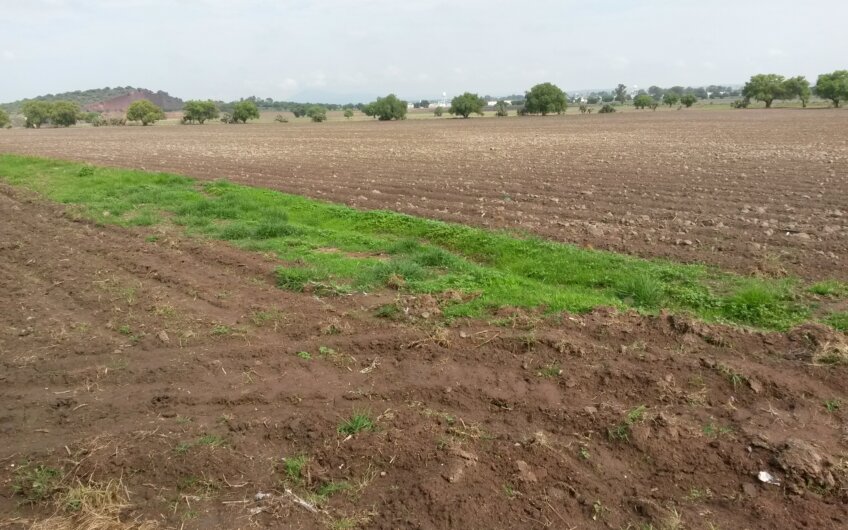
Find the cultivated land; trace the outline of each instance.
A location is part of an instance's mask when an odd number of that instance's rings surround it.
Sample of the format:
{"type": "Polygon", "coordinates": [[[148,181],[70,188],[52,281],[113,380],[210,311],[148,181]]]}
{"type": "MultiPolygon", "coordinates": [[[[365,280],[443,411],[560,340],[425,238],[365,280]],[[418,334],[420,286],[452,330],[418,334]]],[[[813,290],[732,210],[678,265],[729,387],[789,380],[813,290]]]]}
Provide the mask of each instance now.
{"type": "Polygon", "coordinates": [[[846,140],[837,135],[846,114],[818,111],[666,113],[567,118],[454,121],[0,131],[0,152],[26,152],[246,182],[369,208],[384,208],[512,230],[519,236],[382,212],[360,211],[279,193],[220,182],[0,155],[0,522],[11,528],[640,528],[844,528],[848,523],[848,355],[845,272],[846,140]],[[722,265],[726,270],[609,254],[587,246],[722,265]],[[553,244],[525,234],[575,241],[579,246],[553,244]],[[780,485],[760,482],[760,471],[772,473],[780,485]]]}
{"type": "Polygon", "coordinates": [[[395,123],[258,124],[247,126],[208,126],[97,128],[1,131],[0,151],[41,155],[126,167],[165,170],[205,178],[224,178],[370,209],[383,208],[437,219],[525,231],[553,239],[649,257],[661,256],[684,262],[706,262],[739,272],[773,276],[787,273],[809,279],[848,278],[848,208],[845,197],[848,179],[848,111],[823,109],[809,110],[627,112],[622,114],[516,119],[426,120],[395,123]]]}

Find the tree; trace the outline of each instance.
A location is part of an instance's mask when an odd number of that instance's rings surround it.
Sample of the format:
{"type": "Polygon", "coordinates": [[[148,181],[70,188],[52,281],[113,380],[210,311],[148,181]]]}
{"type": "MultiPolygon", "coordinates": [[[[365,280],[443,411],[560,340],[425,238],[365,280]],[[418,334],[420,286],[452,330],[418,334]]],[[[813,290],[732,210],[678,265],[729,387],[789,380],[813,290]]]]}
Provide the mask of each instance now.
{"type": "Polygon", "coordinates": [[[680,103],[686,107],[689,108],[697,102],[698,98],[693,94],[689,93],[684,95],[680,98],[680,103]]]}
{"type": "Polygon", "coordinates": [[[593,105],[598,104],[601,100],[600,96],[595,95],[591,95],[587,97],[587,103],[593,105]]]}
{"type": "Polygon", "coordinates": [[[368,104],[365,110],[366,115],[377,117],[380,121],[399,120],[406,119],[407,107],[407,102],[401,100],[394,94],[390,94],[384,97],[377,98],[377,100],[368,104]]]}
{"type": "Polygon", "coordinates": [[[197,123],[202,124],[207,120],[214,119],[219,117],[219,111],[215,103],[210,100],[203,101],[199,100],[190,100],[185,102],[183,110],[184,114],[182,119],[184,123],[197,123]]]}
{"type": "Polygon", "coordinates": [[[62,127],[68,127],[76,124],[77,121],[80,117],[80,109],[78,104],[70,101],[55,101],[50,106],[50,120],[54,125],[62,127]]]}
{"type": "Polygon", "coordinates": [[[248,119],[259,119],[259,113],[258,108],[254,101],[247,99],[249,100],[244,100],[237,103],[233,106],[232,115],[232,121],[235,123],[246,123],[248,119]]]}
{"type": "Polygon", "coordinates": [[[562,114],[567,108],[566,94],[558,87],[552,83],[546,82],[532,87],[529,91],[525,93],[525,108],[528,113],[546,115],[552,113],[562,114]]]}
{"type": "Polygon", "coordinates": [[[450,114],[462,116],[464,118],[468,118],[470,114],[475,113],[482,116],[483,114],[482,110],[486,103],[487,102],[476,93],[465,92],[464,94],[457,96],[452,99],[450,108],[447,110],[450,114]]]}
{"type": "Polygon", "coordinates": [[[811,95],[810,82],[803,76],[796,76],[785,80],[783,84],[783,96],[787,99],[799,98],[802,103],[802,107],[806,108],[806,107],[811,95]]]}
{"type": "Polygon", "coordinates": [[[776,99],[781,99],[785,97],[784,90],[784,77],[777,74],[759,74],[754,76],[743,86],[742,95],[747,98],[765,102],[766,108],[771,108],[772,102],[776,99]]]}
{"type": "Polygon", "coordinates": [[[848,100],[848,70],[839,70],[828,74],[823,74],[819,75],[815,89],[818,96],[832,101],[835,107],[839,107],[841,101],[848,100]]]}
{"type": "Polygon", "coordinates": [[[627,87],[623,84],[619,84],[615,90],[615,95],[614,99],[619,102],[623,104],[627,101],[627,87]]]}
{"type": "Polygon", "coordinates": [[[346,119],[349,119],[353,117],[354,115],[353,110],[349,109],[346,109],[343,114],[346,119]]]}
{"type": "Polygon", "coordinates": [[[508,116],[508,106],[505,100],[501,100],[496,103],[495,107],[496,111],[496,117],[504,117],[508,116]]]}
{"type": "Polygon", "coordinates": [[[419,107],[422,108],[426,109],[429,108],[430,102],[427,100],[421,100],[419,103],[419,107]]]}
{"type": "Polygon", "coordinates": [[[145,99],[141,99],[131,103],[127,111],[126,118],[130,121],[141,121],[142,125],[146,126],[153,123],[158,120],[163,119],[165,116],[162,110],[153,103],[145,99]]]}
{"type": "Polygon", "coordinates": [[[676,92],[668,91],[663,95],[663,103],[670,107],[676,105],[680,100],[679,96],[676,92]]]}
{"type": "Polygon", "coordinates": [[[437,117],[441,117],[443,114],[444,110],[442,106],[437,106],[434,110],[434,116],[437,117]]]}
{"type": "Polygon", "coordinates": [[[2,109],[0,109],[0,128],[4,128],[10,125],[11,121],[9,115],[2,109]]]}
{"type": "Polygon", "coordinates": [[[663,89],[657,86],[651,86],[648,90],[648,94],[650,94],[654,99],[659,100],[661,99],[665,92],[663,89]]]}
{"type": "Polygon", "coordinates": [[[644,109],[652,106],[655,102],[654,98],[647,94],[641,94],[634,97],[633,102],[634,107],[638,109],[644,109]]]}
{"type": "Polygon", "coordinates": [[[40,128],[43,124],[48,123],[51,116],[52,107],[48,102],[42,101],[28,101],[22,105],[21,111],[25,118],[26,127],[31,128],[40,128]]]}
{"type": "Polygon", "coordinates": [[[313,105],[307,110],[306,114],[313,122],[318,123],[326,121],[327,117],[327,109],[321,106],[313,105]]]}

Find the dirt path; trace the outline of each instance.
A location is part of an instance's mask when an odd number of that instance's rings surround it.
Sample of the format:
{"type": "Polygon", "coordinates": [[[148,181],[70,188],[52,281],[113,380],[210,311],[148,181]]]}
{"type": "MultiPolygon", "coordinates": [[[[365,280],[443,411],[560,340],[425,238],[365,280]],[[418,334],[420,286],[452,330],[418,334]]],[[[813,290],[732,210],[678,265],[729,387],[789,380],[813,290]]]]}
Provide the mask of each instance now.
{"type": "Polygon", "coordinates": [[[607,116],[411,121],[396,123],[361,122],[306,125],[282,124],[86,128],[0,131],[0,152],[28,153],[134,168],[171,171],[206,178],[225,178],[365,208],[385,208],[443,220],[526,231],[558,240],[645,256],[714,264],[744,273],[793,274],[809,279],[832,278],[848,280],[848,141],[848,112],[839,110],[630,112],[607,116]]]}
{"type": "Polygon", "coordinates": [[[30,505],[11,486],[21,481],[21,464],[42,464],[62,471],[64,482],[121,480],[131,496],[121,519],[151,522],[161,528],[336,527],[357,524],[366,528],[620,528],[643,523],[670,529],[678,517],[689,528],[844,528],[846,524],[848,378],[844,368],[812,365],[813,339],[839,344],[845,339],[813,327],[806,333],[760,335],[707,327],[668,317],[647,318],[601,311],[586,316],[551,319],[506,312],[493,322],[457,322],[447,328],[436,326],[437,300],[397,297],[403,318],[393,321],[373,317],[375,308],[394,299],[394,294],[319,299],[273,287],[273,259],[167,233],[94,226],[9,187],[1,187],[0,206],[0,519],[8,528],[25,528],[52,515],[67,516],[46,499],[30,505]],[[336,431],[355,411],[368,414],[377,428],[349,437],[336,431]],[[307,456],[299,480],[287,475],[285,459],[307,456]],[[312,514],[285,494],[286,487],[322,510],[312,514]],[[782,485],[763,485],[755,475],[768,470],[782,485]],[[327,484],[348,488],[330,496],[327,484]],[[258,492],[274,494],[256,501],[258,492]]]}

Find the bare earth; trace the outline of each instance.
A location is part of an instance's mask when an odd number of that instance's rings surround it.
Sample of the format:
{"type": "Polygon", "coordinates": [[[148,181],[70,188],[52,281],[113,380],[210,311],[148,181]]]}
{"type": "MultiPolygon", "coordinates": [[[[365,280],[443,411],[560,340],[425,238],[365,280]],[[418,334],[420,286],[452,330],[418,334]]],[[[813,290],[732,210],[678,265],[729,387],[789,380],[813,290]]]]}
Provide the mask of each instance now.
{"type": "Polygon", "coordinates": [[[367,208],[385,208],[438,219],[525,231],[558,240],[646,256],[713,264],[744,273],[791,274],[810,279],[848,277],[848,110],[776,110],[633,112],[604,116],[452,120],[419,120],[396,123],[358,122],[309,125],[282,124],[131,127],[0,131],[0,152],[28,153],[119,166],[171,171],[206,178],[224,178],[367,208]]]}

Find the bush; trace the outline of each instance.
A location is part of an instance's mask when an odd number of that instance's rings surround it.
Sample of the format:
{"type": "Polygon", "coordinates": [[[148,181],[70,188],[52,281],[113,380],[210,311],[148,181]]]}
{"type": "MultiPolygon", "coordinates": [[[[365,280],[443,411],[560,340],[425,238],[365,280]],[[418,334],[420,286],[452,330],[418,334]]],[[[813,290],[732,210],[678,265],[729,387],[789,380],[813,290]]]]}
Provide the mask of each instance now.
{"type": "Polygon", "coordinates": [[[323,107],[315,105],[317,106],[311,106],[307,111],[307,115],[313,122],[318,123],[326,121],[327,117],[327,110],[323,107]]]}
{"type": "Polygon", "coordinates": [[[731,108],[738,109],[744,109],[748,108],[750,104],[750,100],[746,98],[740,100],[736,100],[731,103],[731,108]]]}
{"type": "Polygon", "coordinates": [[[475,113],[481,116],[483,115],[482,109],[486,105],[486,101],[477,94],[468,92],[456,97],[451,100],[451,105],[448,111],[450,114],[462,116],[464,118],[468,118],[470,114],[475,113]]]}
{"type": "Polygon", "coordinates": [[[650,107],[655,103],[654,98],[647,94],[640,94],[634,97],[633,102],[634,107],[638,109],[644,109],[650,107]]]}
{"type": "Polygon", "coordinates": [[[25,124],[27,128],[39,128],[44,124],[49,122],[51,111],[51,106],[48,102],[42,101],[29,101],[23,104],[21,111],[25,118],[25,124]]]}
{"type": "Polygon", "coordinates": [[[249,100],[237,102],[234,106],[230,118],[226,123],[245,123],[251,119],[260,119],[258,108],[254,102],[249,100]]]}
{"type": "Polygon", "coordinates": [[[567,108],[566,94],[558,87],[551,83],[547,82],[533,86],[525,95],[525,108],[528,113],[545,115],[552,113],[562,114],[567,108]]]}
{"type": "Polygon", "coordinates": [[[279,123],[288,123],[288,119],[282,115],[280,114],[279,114],[275,117],[275,121],[279,123]]]}
{"type": "Polygon", "coordinates": [[[399,99],[393,94],[390,94],[385,97],[379,98],[375,101],[368,104],[363,110],[366,115],[376,117],[381,121],[398,120],[402,120],[406,118],[407,108],[407,103],[399,99]]]}
{"type": "Polygon", "coordinates": [[[158,106],[147,100],[142,99],[132,102],[127,111],[126,119],[130,121],[140,121],[144,127],[155,122],[165,117],[164,113],[158,106]]]}
{"type": "Polygon", "coordinates": [[[434,111],[434,115],[435,117],[439,117],[443,116],[443,114],[444,110],[442,106],[437,106],[434,111]]]}
{"type": "Polygon", "coordinates": [[[80,115],[80,109],[78,104],[70,101],[55,101],[50,106],[50,120],[54,125],[62,127],[68,127],[76,124],[77,120],[80,115]]]}
{"type": "Polygon", "coordinates": [[[693,94],[686,94],[680,98],[680,103],[688,108],[692,107],[697,101],[697,97],[693,94]]]}
{"type": "Polygon", "coordinates": [[[0,109],[0,128],[2,128],[6,127],[11,124],[11,121],[9,115],[2,109],[0,109]]]}
{"type": "Polygon", "coordinates": [[[616,112],[616,109],[610,104],[606,104],[597,112],[602,113],[612,113],[616,112]]]}
{"type": "Polygon", "coordinates": [[[203,124],[206,120],[214,119],[219,117],[219,111],[215,103],[210,100],[203,101],[197,100],[190,100],[185,103],[183,110],[184,114],[182,120],[183,123],[196,123],[203,124]]]}
{"type": "Polygon", "coordinates": [[[354,115],[354,113],[352,109],[346,109],[343,114],[346,119],[351,119],[354,115]]]}
{"type": "Polygon", "coordinates": [[[497,102],[495,106],[496,110],[496,117],[504,117],[508,116],[507,103],[502,100],[497,102]]]}
{"type": "Polygon", "coordinates": [[[677,93],[671,92],[666,92],[663,96],[662,102],[670,107],[674,106],[680,101],[680,97],[677,93]]]}

